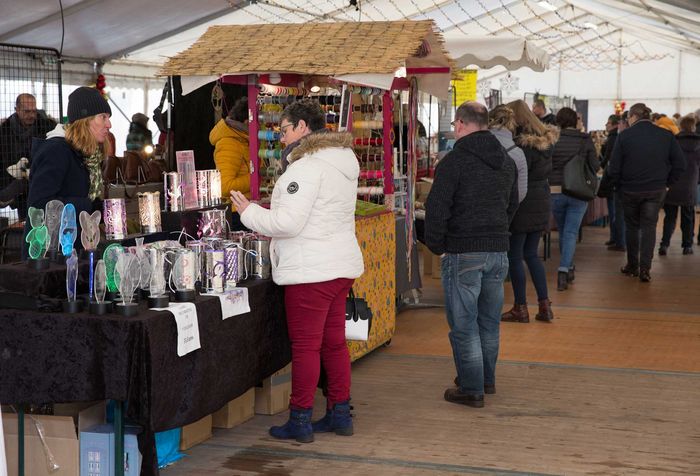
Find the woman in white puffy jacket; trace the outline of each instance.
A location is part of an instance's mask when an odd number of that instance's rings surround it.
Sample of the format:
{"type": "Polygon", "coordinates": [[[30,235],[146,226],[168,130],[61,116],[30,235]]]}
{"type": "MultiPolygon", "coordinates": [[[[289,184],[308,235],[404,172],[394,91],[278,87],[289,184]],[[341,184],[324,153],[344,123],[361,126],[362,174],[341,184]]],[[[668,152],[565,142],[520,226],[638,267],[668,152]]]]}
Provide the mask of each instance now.
{"type": "Polygon", "coordinates": [[[362,255],[356,239],[354,216],[359,168],[357,159],[353,151],[351,134],[327,132],[325,128],[325,116],[317,102],[303,99],[290,105],[282,113],[280,127],[283,142],[287,144],[289,166],[275,185],[269,210],[250,202],[239,191],[230,192],[244,225],[257,232],[272,237],[271,248],[272,273],[274,282],[285,287],[285,304],[288,329],[292,347],[292,392],[290,398],[290,419],[285,425],[270,428],[270,434],[277,438],[311,442],[314,432],[329,432],[349,436],[353,431],[350,409],[350,361],[345,339],[345,301],[353,283],[364,271],[362,255]],[[327,413],[321,420],[311,423],[314,396],[319,378],[321,361],[328,376],[327,413]]]}

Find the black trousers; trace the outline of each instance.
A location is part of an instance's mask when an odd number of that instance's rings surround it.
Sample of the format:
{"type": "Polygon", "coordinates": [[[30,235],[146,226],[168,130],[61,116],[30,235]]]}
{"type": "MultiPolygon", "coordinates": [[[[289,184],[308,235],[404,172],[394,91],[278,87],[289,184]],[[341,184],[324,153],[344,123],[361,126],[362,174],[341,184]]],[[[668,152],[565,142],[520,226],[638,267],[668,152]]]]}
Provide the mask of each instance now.
{"type": "Polygon", "coordinates": [[[656,239],[656,226],[660,209],[663,203],[666,194],[665,190],[648,192],[623,192],[622,198],[626,230],[627,257],[628,265],[649,271],[651,267],[656,239]]]}
{"type": "Polygon", "coordinates": [[[663,205],[665,215],[663,227],[663,233],[661,245],[668,247],[670,243],[671,238],[676,226],[678,212],[679,208],[681,217],[680,222],[680,226],[682,234],[682,248],[692,247],[693,241],[695,215],[693,206],[663,205]]]}

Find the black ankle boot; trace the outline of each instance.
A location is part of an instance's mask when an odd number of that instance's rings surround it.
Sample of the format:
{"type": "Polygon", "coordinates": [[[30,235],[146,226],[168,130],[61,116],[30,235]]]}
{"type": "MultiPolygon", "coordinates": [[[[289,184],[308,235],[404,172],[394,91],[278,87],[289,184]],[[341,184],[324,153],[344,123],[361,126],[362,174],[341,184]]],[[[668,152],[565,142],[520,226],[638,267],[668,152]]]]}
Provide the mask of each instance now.
{"type": "Polygon", "coordinates": [[[564,291],[564,290],[568,289],[568,272],[563,271],[559,271],[558,273],[557,286],[557,290],[560,291],[564,291]]]}

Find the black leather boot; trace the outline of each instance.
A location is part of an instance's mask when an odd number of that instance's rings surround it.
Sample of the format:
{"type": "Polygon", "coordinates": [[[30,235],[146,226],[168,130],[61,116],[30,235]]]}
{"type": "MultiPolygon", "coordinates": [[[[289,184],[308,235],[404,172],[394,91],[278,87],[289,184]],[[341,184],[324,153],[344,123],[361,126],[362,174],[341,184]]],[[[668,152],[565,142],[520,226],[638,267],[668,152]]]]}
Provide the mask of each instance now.
{"type": "Polygon", "coordinates": [[[557,284],[557,290],[559,291],[563,291],[567,289],[568,289],[568,272],[563,271],[559,271],[557,277],[558,275],[557,284]]]}

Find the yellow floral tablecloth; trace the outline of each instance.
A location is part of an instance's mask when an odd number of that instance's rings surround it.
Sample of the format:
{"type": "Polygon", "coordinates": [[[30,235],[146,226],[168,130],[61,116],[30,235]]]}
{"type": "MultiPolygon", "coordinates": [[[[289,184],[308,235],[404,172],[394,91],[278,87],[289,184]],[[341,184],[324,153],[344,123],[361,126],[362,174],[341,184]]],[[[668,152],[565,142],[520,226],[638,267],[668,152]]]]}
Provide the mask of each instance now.
{"type": "Polygon", "coordinates": [[[355,360],[368,353],[391,339],[394,333],[396,316],[395,295],[395,219],[393,213],[387,212],[375,216],[367,217],[356,217],[356,235],[363,255],[365,271],[363,275],[355,281],[353,288],[356,297],[365,298],[373,313],[372,324],[368,341],[348,341],[351,360],[355,360]]]}

